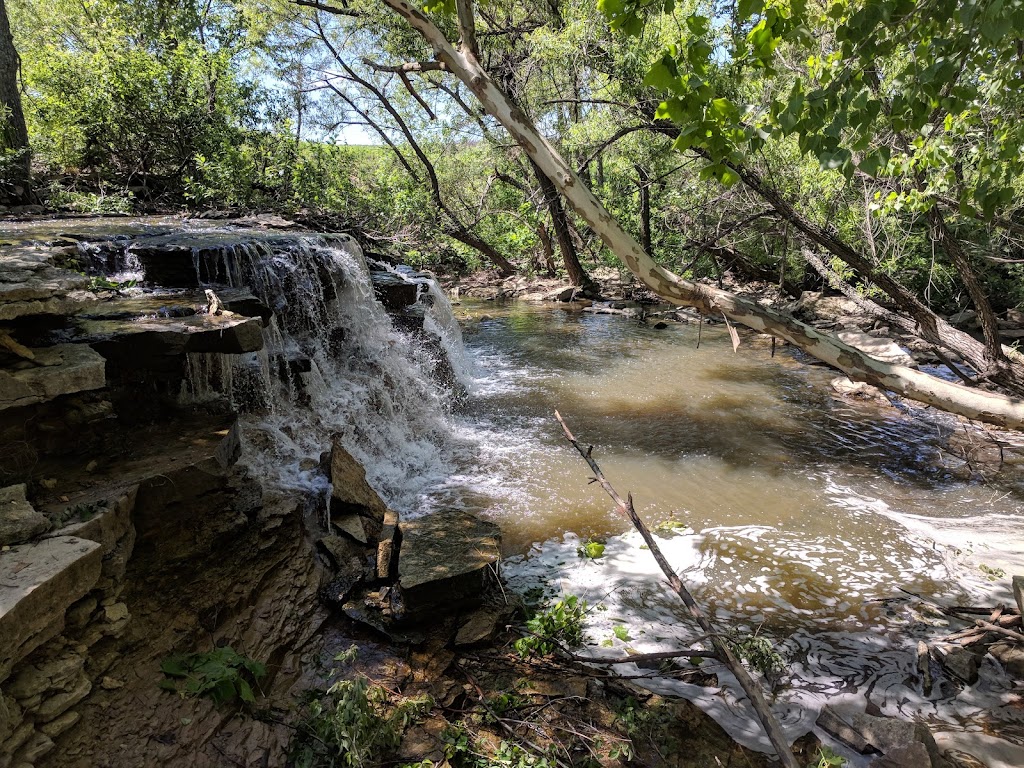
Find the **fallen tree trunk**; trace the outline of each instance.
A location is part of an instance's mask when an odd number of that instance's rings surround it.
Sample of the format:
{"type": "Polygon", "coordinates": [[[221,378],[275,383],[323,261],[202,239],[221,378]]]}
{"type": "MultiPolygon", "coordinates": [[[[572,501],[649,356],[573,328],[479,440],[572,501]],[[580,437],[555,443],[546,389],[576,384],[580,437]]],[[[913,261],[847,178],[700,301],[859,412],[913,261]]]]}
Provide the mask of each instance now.
{"type": "Polygon", "coordinates": [[[707,315],[723,315],[734,323],[786,340],[816,358],[840,370],[853,380],[865,382],[948,412],[1012,429],[1024,429],[1024,400],[976,390],[948,382],[907,367],[886,363],[777,311],[719,289],[685,280],[658,265],[612,216],[553,147],[543,138],[528,117],[504,95],[470,51],[457,49],[425,14],[407,0],[382,0],[401,16],[429,43],[444,66],[466,84],[490,114],[500,122],[548,178],[558,187],[573,208],[646,286],[673,304],[693,307],[707,315]]]}

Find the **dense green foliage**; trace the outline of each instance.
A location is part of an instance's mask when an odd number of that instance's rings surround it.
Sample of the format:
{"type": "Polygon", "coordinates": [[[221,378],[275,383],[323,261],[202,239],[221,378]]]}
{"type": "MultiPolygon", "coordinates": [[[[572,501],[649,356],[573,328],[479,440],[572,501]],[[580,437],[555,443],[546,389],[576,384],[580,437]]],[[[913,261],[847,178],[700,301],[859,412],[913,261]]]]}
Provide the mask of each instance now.
{"type": "MultiPolygon", "coordinates": [[[[494,77],[569,159],[613,214],[665,264],[688,275],[719,278],[726,272],[779,284],[790,293],[824,284],[801,256],[810,244],[749,179],[778,195],[807,226],[827,227],[838,239],[935,308],[950,312],[969,305],[960,278],[934,234],[936,210],[971,260],[997,310],[1024,302],[1019,264],[1022,145],[1020,40],[1024,24],[1022,0],[842,0],[815,5],[804,0],[717,2],[686,0],[563,0],[555,5],[478,3],[481,56],[494,77]]],[[[412,30],[379,0],[349,0],[340,16],[278,0],[164,3],[157,0],[15,0],[7,5],[23,64],[24,98],[41,194],[52,204],[95,210],[235,208],[328,215],[418,265],[457,272],[488,265],[477,239],[524,271],[546,272],[560,263],[551,214],[527,158],[452,76],[433,70],[401,76],[376,66],[431,60],[432,53],[412,30]]],[[[613,255],[570,214],[571,237],[585,265],[618,265],[613,255]]],[[[874,285],[828,253],[819,253],[837,274],[870,294],[874,285]]],[[[452,40],[459,38],[450,7],[442,3],[431,11],[452,40]]]]}

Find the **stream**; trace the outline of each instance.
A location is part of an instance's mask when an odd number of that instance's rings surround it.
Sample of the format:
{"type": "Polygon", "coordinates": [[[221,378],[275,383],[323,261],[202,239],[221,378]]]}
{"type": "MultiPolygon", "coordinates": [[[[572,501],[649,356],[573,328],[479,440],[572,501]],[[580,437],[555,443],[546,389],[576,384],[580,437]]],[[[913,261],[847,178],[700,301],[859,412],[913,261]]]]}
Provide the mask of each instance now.
{"type": "MultiPolygon", "coordinates": [[[[501,524],[507,558],[502,572],[521,593],[544,584],[550,598],[574,594],[588,602],[588,653],[611,656],[688,648],[698,633],[676,597],[666,592],[653,558],[598,486],[552,416],[557,408],[583,445],[593,444],[594,456],[619,493],[633,492],[638,511],[658,533],[664,553],[721,628],[771,639],[787,664],[775,687],[773,707],[792,739],[808,731],[824,703],[862,710],[869,702],[888,714],[929,721],[934,727],[1024,740],[1019,697],[991,657],[982,662],[981,681],[967,689],[940,673],[927,696],[916,671],[916,641],[943,635],[943,619],[907,592],[944,604],[1010,601],[1005,578],[993,581],[978,565],[1021,572],[1022,485],[1007,472],[998,485],[963,480],[964,463],[941,447],[957,422],[933,411],[837,400],[828,385],[836,373],[808,362],[800,353],[749,335],[734,354],[725,326],[703,326],[699,346],[697,325],[677,324],[658,330],[623,317],[526,304],[469,303],[457,307],[463,323],[472,395],[455,417],[456,432],[471,447],[456,459],[458,469],[429,494],[431,503],[467,506],[501,524]],[[606,542],[604,556],[591,560],[576,553],[591,536],[606,542]]],[[[692,698],[747,747],[769,748],[727,669],[701,668],[719,677],[712,691],[635,665],[619,665],[622,674],[650,676],[641,682],[653,691],[692,698]]]]}
{"type": "MultiPolygon", "coordinates": [[[[250,290],[273,314],[263,329],[263,349],[243,354],[188,353],[177,405],[200,410],[218,405],[240,413],[249,469],[284,493],[328,493],[319,458],[336,434],[366,469],[369,481],[404,518],[454,506],[498,522],[503,532],[503,573],[513,590],[552,599],[574,594],[588,604],[585,653],[610,656],[687,648],[702,643],[675,596],[667,594],[651,554],[601,491],[553,418],[557,408],[621,494],[630,492],[673,567],[719,626],[738,635],[769,639],[785,661],[785,670],[768,682],[773,708],[792,739],[807,733],[825,703],[920,720],[961,737],[999,737],[1024,746],[1024,710],[1019,693],[990,656],[980,663],[980,681],[966,688],[933,664],[935,685],[925,693],[916,668],[916,645],[957,629],[927,604],[1012,604],[1008,576],[1024,572],[1022,445],[1020,435],[967,433],[956,419],[921,408],[837,399],[828,384],[836,374],[784,345],[773,351],[766,338],[746,333],[735,353],[724,325],[671,324],[662,330],[621,316],[592,313],[568,306],[465,301],[453,308],[434,282],[416,278],[421,337],[399,329],[375,298],[374,278],[355,242],[346,236],[257,232],[216,223],[155,219],[33,222],[11,226],[9,237],[70,247],[87,273],[129,282],[98,306],[158,307],[192,300],[189,286],[250,290]],[[131,243],[159,252],[151,267],[165,270],[175,252],[183,287],[153,287],[131,243]],[[982,470],[949,446],[960,435],[1002,468],[991,483],[976,480],[982,470]],[[421,340],[435,338],[465,398],[438,384],[438,359],[421,340]],[[606,543],[601,558],[580,557],[577,550],[592,538],[606,543]]],[[[691,698],[746,747],[770,750],[728,670],[706,663],[698,682],[670,670],[618,665],[619,672],[658,692],[691,698]]]]}

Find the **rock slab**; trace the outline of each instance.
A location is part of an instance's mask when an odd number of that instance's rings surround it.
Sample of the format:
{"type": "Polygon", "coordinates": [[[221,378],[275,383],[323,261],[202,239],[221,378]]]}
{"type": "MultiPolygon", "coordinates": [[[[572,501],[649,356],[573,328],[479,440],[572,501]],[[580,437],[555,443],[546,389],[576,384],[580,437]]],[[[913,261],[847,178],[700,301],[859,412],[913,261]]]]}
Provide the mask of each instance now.
{"type": "Polygon", "coordinates": [[[51,347],[33,350],[40,365],[20,370],[0,369],[0,410],[46,402],[63,395],[105,387],[105,362],[103,357],[86,345],[62,344],[51,347]]]}
{"type": "Polygon", "coordinates": [[[0,681],[8,676],[14,664],[63,628],[65,611],[75,602],[87,594],[98,581],[101,571],[102,548],[99,543],[71,536],[42,539],[32,544],[17,546],[0,553],[0,681]]]}
{"type": "Polygon", "coordinates": [[[500,531],[498,526],[463,511],[446,510],[415,519],[400,521],[399,528],[401,545],[398,567],[399,584],[402,592],[404,607],[403,619],[414,621],[441,613],[448,613],[479,601],[487,586],[495,577],[495,565],[500,557],[500,531]]]}

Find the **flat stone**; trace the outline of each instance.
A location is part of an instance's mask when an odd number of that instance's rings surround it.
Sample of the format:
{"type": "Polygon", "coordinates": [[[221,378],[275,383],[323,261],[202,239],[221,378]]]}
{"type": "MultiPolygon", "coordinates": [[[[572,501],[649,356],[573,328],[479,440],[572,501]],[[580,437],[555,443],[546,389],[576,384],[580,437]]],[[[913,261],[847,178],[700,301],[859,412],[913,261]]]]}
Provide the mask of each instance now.
{"type": "Polygon", "coordinates": [[[87,505],[92,504],[96,512],[90,519],[67,526],[51,535],[71,535],[101,543],[104,557],[112,552],[131,527],[131,515],[134,507],[138,486],[132,486],[122,494],[112,498],[76,498],[65,506],[87,505]]]}
{"type": "Polygon", "coordinates": [[[401,543],[398,572],[406,619],[415,620],[439,613],[449,613],[465,605],[477,602],[494,578],[492,567],[500,558],[500,531],[498,526],[463,511],[447,510],[400,523],[401,543]]]}
{"type": "Polygon", "coordinates": [[[836,334],[841,341],[875,358],[891,364],[910,367],[915,365],[912,357],[892,340],[868,335],[859,331],[845,330],[836,334]]]}
{"type": "Polygon", "coordinates": [[[50,526],[49,520],[31,506],[26,499],[26,485],[20,484],[0,489],[0,546],[5,546],[23,543],[32,539],[48,530],[50,526]]]}
{"type": "Polygon", "coordinates": [[[166,356],[178,356],[188,353],[214,353],[237,354],[258,351],[263,348],[263,322],[261,318],[226,312],[219,315],[203,314],[177,318],[152,317],[123,320],[84,320],[77,323],[76,339],[93,345],[108,359],[144,359],[166,356]]]}
{"type": "Polygon", "coordinates": [[[16,371],[0,370],[0,410],[45,402],[62,395],[103,388],[106,384],[104,358],[88,346],[76,344],[61,344],[53,347],[33,350],[40,365],[16,371]]]}
{"type": "Polygon", "coordinates": [[[16,546],[0,553],[0,681],[8,676],[14,664],[62,629],[66,610],[90,591],[100,577],[102,554],[99,543],[67,536],[41,540],[34,543],[16,546]]]}

